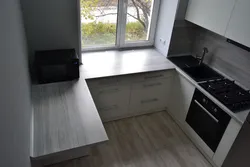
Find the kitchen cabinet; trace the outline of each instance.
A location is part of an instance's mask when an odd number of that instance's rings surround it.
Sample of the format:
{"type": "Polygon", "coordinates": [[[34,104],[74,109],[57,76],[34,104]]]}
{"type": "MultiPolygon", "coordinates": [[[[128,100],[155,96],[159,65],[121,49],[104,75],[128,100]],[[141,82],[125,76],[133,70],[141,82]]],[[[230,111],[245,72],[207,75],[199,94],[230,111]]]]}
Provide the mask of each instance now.
{"type": "Polygon", "coordinates": [[[194,93],[195,87],[192,83],[191,83],[185,78],[181,75],[176,72],[176,74],[173,80],[171,81],[173,82],[172,84],[173,86],[171,90],[171,97],[169,101],[167,110],[170,114],[176,121],[181,126],[183,126],[185,121],[188,110],[191,103],[192,98],[194,93]]]}
{"type": "Polygon", "coordinates": [[[235,5],[234,9],[231,16],[225,36],[228,38],[247,46],[250,47],[250,8],[250,1],[248,0],[238,0],[235,5]]]}
{"type": "Polygon", "coordinates": [[[155,80],[145,82],[137,83],[132,84],[131,94],[130,103],[130,109],[129,109],[132,114],[135,113],[144,113],[158,111],[166,110],[167,104],[168,99],[169,101],[170,95],[171,85],[173,77],[167,77],[169,78],[159,79],[153,79],[155,80]]]}
{"type": "MultiPolygon", "coordinates": [[[[187,20],[202,27],[219,34],[224,36],[225,34],[228,23],[235,4],[235,0],[189,0],[189,2],[186,14],[186,20],[187,20]]],[[[245,15],[246,18],[249,15],[245,15]]],[[[247,1],[249,0],[244,0],[247,1]]]]}
{"type": "Polygon", "coordinates": [[[88,85],[94,101],[99,112],[100,116],[104,122],[123,118],[142,114],[152,112],[166,110],[171,93],[173,76],[176,72],[173,70],[168,70],[164,71],[159,71],[155,72],[143,73],[131,75],[119,76],[87,80],[88,85]]]}
{"type": "Polygon", "coordinates": [[[111,120],[118,119],[120,118],[128,115],[128,111],[130,92],[130,86],[128,85],[120,85],[122,86],[116,85],[118,86],[110,86],[93,89],[91,92],[98,111],[101,118],[104,122],[111,120]]]}

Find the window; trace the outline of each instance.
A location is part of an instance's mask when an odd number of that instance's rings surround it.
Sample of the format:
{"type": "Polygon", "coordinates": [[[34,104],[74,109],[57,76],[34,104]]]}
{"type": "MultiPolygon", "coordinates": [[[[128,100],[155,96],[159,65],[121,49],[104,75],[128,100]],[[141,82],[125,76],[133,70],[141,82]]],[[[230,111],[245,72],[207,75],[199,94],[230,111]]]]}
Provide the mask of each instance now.
{"type": "Polygon", "coordinates": [[[81,0],[81,36],[82,50],[94,50],[110,48],[120,48],[142,46],[149,46],[153,45],[154,41],[154,37],[159,6],[159,0],[81,0]]]}

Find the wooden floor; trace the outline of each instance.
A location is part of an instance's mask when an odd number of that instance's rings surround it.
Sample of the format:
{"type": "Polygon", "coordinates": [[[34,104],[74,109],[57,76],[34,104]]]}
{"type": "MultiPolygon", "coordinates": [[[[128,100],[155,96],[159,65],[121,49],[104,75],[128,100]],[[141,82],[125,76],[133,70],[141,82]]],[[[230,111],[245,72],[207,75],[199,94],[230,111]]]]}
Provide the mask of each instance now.
{"type": "Polygon", "coordinates": [[[111,122],[105,123],[105,128],[110,140],[106,143],[92,149],[92,156],[82,158],[57,164],[49,167],[212,167],[208,162],[179,128],[166,112],[157,113],[130,118],[111,122]]]}

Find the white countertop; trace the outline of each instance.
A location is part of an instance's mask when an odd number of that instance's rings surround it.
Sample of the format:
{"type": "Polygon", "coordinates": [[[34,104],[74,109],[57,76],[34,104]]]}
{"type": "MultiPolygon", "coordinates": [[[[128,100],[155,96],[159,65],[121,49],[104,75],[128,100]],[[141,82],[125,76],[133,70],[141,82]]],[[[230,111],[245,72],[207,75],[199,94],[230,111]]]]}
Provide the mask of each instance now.
{"type": "MultiPolygon", "coordinates": [[[[243,111],[236,113],[234,113],[225,106],[219,101],[211,95],[205,90],[195,81],[183,71],[162,55],[154,49],[139,49],[141,50],[121,51],[112,51],[89,53],[83,54],[82,61],[83,59],[83,65],[81,71],[84,75],[86,79],[91,79],[95,78],[112,76],[130,74],[145,72],[155,71],[162,70],[176,69],[179,73],[191,82],[198,89],[208,97],[221,108],[226,112],[239,123],[242,124],[244,123],[248,114],[250,110],[243,111]]],[[[226,77],[229,78],[229,77],[219,71],[214,69],[226,77]]]]}
{"type": "Polygon", "coordinates": [[[108,140],[108,138],[88,88],[85,79],[104,77],[120,75],[163,70],[174,69],[174,65],[158,52],[153,49],[141,49],[143,50],[127,51],[112,51],[84,54],[83,57],[83,64],[80,68],[80,79],[76,81],[37,85],[32,86],[33,119],[31,151],[31,157],[35,158],[64,151],[71,149],[97,144],[108,140]]]}
{"type": "Polygon", "coordinates": [[[36,85],[32,87],[33,116],[33,129],[31,157],[35,158],[64,151],[71,149],[97,144],[108,140],[108,138],[105,130],[86,83],[85,79],[82,77],[77,81],[56,83],[41,85],[36,85]]]}
{"type": "Polygon", "coordinates": [[[82,64],[81,71],[86,79],[90,79],[95,78],[112,76],[130,74],[140,73],[144,72],[157,71],[162,70],[173,69],[176,67],[162,55],[154,49],[139,49],[141,50],[118,51],[110,51],[90,53],[83,53],[82,58],[83,66],[82,64]]]}
{"type": "Polygon", "coordinates": [[[32,87],[33,115],[33,121],[32,150],[31,157],[37,157],[58,152],[69,149],[97,144],[108,140],[108,138],[92,98],[86,83],[85,79],[90,79],[113,76],[131,74],[154,71],[165,70],[171,70],[175,69],[198,89],[226,112],[234,119],[241,124],[243,124],[249,112],[249,111],[233,113],[201,87],[196,82],[180,69],[159,53],[153,49],[140,49],[142,50],[122,51],[112,51],[89,53],[84,53],[82,58],[83,64],[80,68],[81,78],[77,81],[66,82],[40,85],[36,85],[32,87]]]}

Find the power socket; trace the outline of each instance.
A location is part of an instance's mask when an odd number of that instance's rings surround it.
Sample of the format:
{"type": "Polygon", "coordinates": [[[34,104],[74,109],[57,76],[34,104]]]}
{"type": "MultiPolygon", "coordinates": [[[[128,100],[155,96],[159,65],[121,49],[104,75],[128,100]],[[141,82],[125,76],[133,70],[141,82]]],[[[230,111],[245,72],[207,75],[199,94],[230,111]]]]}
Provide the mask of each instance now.
{"type": "Polygon", "coordinates": [[[166,40],[165,40],[162,38],[160,38],[160,42],[164,45],[166,44],[166,40]]]}

